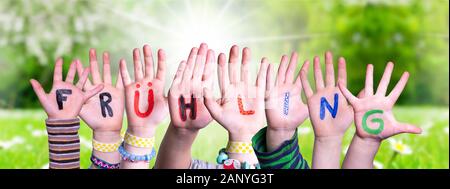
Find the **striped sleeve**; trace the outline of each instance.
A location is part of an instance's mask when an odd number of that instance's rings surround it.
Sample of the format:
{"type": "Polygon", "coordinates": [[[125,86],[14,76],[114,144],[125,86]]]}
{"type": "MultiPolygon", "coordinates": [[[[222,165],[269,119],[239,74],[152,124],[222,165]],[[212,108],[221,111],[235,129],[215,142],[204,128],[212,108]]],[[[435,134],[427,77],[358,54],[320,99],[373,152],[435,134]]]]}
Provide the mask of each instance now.
{"type": "Polygon", "coordinates": [[[80,169],[80,141],[78,133],[80,126],[80,122],[78,118],[75,119],[67,119],[63,120],[49,119],[46,120],[47,131],[48,135],[49,151],[49,169],[80,169]]]}
{"type": "Polygon", "coordinates": [[[258,132],[252,139],[252,145],[259,162],[262,169],[309,169],[307,161],[303,158],[300,152],[298,141],[297,130],[292,138],[282,143],[282,145],[275,150],[271,152],[267,152],[266,140],[266,136],[267,126],[258,132]]]}

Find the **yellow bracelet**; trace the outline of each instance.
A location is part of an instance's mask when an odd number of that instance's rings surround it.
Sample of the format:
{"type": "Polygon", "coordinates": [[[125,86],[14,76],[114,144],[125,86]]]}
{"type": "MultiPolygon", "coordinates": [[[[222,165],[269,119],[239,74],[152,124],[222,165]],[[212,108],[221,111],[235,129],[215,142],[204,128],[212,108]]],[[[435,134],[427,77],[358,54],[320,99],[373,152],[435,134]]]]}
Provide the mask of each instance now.
{"type": "Polygon", "coordinates": [[[251,142],[229,142],[227,146],[226,152],[231,153],[251,154],[254,153],[253,147],[251,142]]]}
{"type": "Polygon", "coordinates": [[[132,135],[127,132],[125,135],[124,140],[125,143],[132,146],[144,148],[152,148],[154,145],[155,141],[155,137],[149,138],[143,138],[132,135]]]}
{"type": "Polygon", "coordinates": [[[122,142],[121,140],[115,143],[102,143],[93,139],[92,142],[93,149],[97,151],[104,152],[113,152],[117,151],[119,147],[122,142]]]}

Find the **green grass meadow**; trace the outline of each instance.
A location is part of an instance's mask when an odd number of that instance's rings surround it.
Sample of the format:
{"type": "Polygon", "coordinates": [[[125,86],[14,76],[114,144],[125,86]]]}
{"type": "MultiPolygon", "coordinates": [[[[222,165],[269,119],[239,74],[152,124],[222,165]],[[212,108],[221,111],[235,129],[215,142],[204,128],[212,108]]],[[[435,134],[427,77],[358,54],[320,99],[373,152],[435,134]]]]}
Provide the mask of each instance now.
{"type": "MultiPolygon", "coordinates": [[[[393,110],[399,121],[412,123],[421,127],[425,131],[420,135],[416,135],[404,134],[393,137],[396,141],[400,141],[411,149],[411,153],[403,154],[395,152],[391,146],[390,141],[384,141],[376,158],[377,168],[392,169],[402,168],[421,169],[449,169],[449,136],[448,132],[449,122],[449,111],[448,107],[398,107],[393,110]]],[[[46,117],[45,113],[41,110],[0,110],[0,168],[3,169],[39,169],[48,167],[48,152],[47,139],[44,121],[46,117]]],[[[192,152],[193,157],[199,159],[214,162],[219,149],[225,146],[227,142],[227,133],[220,125],[213,123],[201,131],[194,144],[192,152]]],[[[314,136],[310,123],[308,121],[299,128],[299,141],[302,154],[307,160],[310,165],[311,163],[314,136]]],[[[89,159],[91,152],[91,141],[92,133],[90,129],[83,123],[80,130],[81,142],[81,168],[88,168],[90,164],[89,159]]],[[[156,136],[157,149],[158,149],[168,124],[168,119],[158,128],[156,136]]],[[[348,146],[354,133],[354,126],[346,134],[342,149],[342,158],[345,154],[345,150],[348,146]]]]}

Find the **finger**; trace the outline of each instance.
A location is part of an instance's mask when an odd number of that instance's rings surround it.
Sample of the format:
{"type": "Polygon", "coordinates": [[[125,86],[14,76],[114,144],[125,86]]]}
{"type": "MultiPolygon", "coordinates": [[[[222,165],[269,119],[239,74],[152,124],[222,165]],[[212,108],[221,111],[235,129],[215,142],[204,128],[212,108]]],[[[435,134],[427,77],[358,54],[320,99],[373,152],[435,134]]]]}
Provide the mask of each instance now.
{"type": "Polygon", "coordinates": [[[211,82],[212,82],[212,75],[214,67],[215,53],[213,50],[208,50],[207,55],[205,69],[204,67],[202,81],[211,82]]]}
{"type": "Polygon", "coordinates": [[[222,53],[220,53],[218,59],[218,71],[219,87],[221,91],[221,93],[223,96],[230,83],[228,71],[228,68],[226,62],[226,55],[222,53]]]}
{"type": "Polygon", "coordinates": [[[165,69],[166,55],[164,50],[163,49],[159,49],[161,50],[158,50],[158,66],[156,75],[156,79],[160,80],[161,81],[165,81],[165,69]]]}
{"type": "Polygon", "coordinates": [[[42,105],[43,104],[47,104],[47,100],[46,95],[47,95],[39,82],[33,79],[31,79],[30,82],[34,91],[36,94],[38,98],[42,105]]]}
{"type": "Polygon", "coordinates": [[[300,73],[299,72],[298,76],[297,76],[295,81],[294,84],[297,90],[301,92],[302,88],[302,85],[300,73]]]}
{"type": "Polygon", "coordinates": [[[238,67],[239,51],[239,47],[235,45],[230,49],[229,66],[229,73],[230,83],[233,84],[237,84],[238,80],[239,82],[238,75],[238,67]]]}
{"type": "Polygon", "coordinates": [[[285,75],[286,75],[285,82],[286,83],[292,83],[294,78],[295,69],[297,68],[298,63],[297,58],[298,60],[298,54],[295,52],[294,51],[291,55],[290,62],[285,75]]]}
{"type": "Polygon", "coordinates": [[[319,57],[315,56],[317,57],[314,57],[314,64],[313,62],[314,70],[314,75],[316,86],[316,91],[318,91],[324,88],[324,85],[323,78],[321,70],[320,61],[319,57]]]}
{"type": "Polygon", "coordinates": [[[301,70],[300,71],[300,76],[301,82],[303,86],[303,89],[307,98],[311,97],[313,95],[313,91],[309,83],[308,78],[308,71],[310,62],[307,59],[302,66],[301,70]]]}
{"type": "Polygon", "coordinates": [[[396,128],[397,134],[404,133],[420,134],[422,133],[422,129],[413,125],[405,123],[400,123],[394,128],[396,128]]]}
{"type": "Polygon", "coordinates": [[[360,99],[361,99],[365,97],[364,94],[365,96],[365,90],[363,89],[358,93],[357,98],[360,99]]]}
{"type": "Polygon", "coordinates": [[[275,83],[273,75],[273,64],[270,64],[269,62],[268,70],[267,70],[266,87],[266,91],[270,91],[274,89],[275,87],[275,83]]]}
{"type": "Polygon", "coordinates": [[[394,65],[392,62],[389,62],[386,66],[385,70],[378,86],[376,93],[376,95],[385,96],[388,88],[391,77],[393,71],[394,65]]]}
{"type": "Polygon", "coordinates": [[[85,68],[83,72],[76,85],[77,88],[82,89],[86,82],[88,78],[90,72],[90,68],[85,68]]]}
{"type": "Polygon", "coordinates": [[[119,89],[124,89],[124,86],[121,72],[120,71],[119,69],[118,73],[115,87],[119,89]]]}
{"type": "Polygon", "coordinates": [[[329,87],[335,87],[335,76],[334,71],[333,60],[332,53],[330,52],[326,52],[325,56],[326,74],[326,86],[329,87]]]}
{"type": "Polygon", "coordinates": [[[261,62],[260,69],[259,67],[259,72],[257,78],[256,86],[258,87],[258,91],[260,96],[264,97],[266,86],[265,87],[266,81],[268,65],[269,65],[267,58],[263,58],[261,62]]]}
{"type": "Polygon", "coordinates": [[[204,43],[203,42],[200,46],[195,62],[193,75],[192,78],[194,81],[199,82],[200,82],[203,75],[206,59],[206,55],[208,50],[208,46],[204,43]]]}
{"type": "Polygon", "coordinates": [[[134,67],[134,71],[135,81],[140,81],[142,80],[144,76],[143,72],[142,65],[140,58],[140,50],[137,48],[136,47],[133,51],[133,57],[134,67]]]}
{"type": "Polygon", "coordinates": [[[66,79],[65,82],[69,83],[73,83],[75,75],[76,69],[76,61],[73,61],[70,65],[67,76],[66,75],[66,79]]]}
{"type": "Polygon", "coordinates": [[[194,68],[195,64],[195,60],[199,50],[199,49],[195,47],[191,49],[188,59],[186,63],[186,69],[185,67],[182,79],[182,82],[190,82],[190,81],[192,78],[194,68]]]}
{"type": "Polygon", "coordinates": [[[108,52],[104,52],[103,55],[103,82],[106,84],[111,84],[112,82],[111,78],[110,63],[110,57],[108,52]]]}
{"type": "Polygon", "coordinates": [[[365,88],[365,96],[368,97],[373,95],[373,65],[371,64],[370,63],[367,67],[366,75],[365,88]]]}
{"type": "Polygon", "coordinates": [[[62,72],[63,60],[60,58],[58,58],[55,64],[54,71],[54,76],[53,78],[54,82],[58,81],[62,81],[62,72]]]}
{"type": "MultiPolygon", "coordinates": [[[[77,75],[79,79],[80,79],[84,70],[83,66],[80,60],[76,59],[78,60],[74,60],[76,61],[76,65],[77,75]]],[[[89,90],[93,87],[91,82],[89,78],[88,77],[85,83],[84,88],[85,90],[89,90]]]]}
{"type": "Polygon", "coordinates": [[[391,101],[391,102],[395,103],[396,102],[403,91],[405,86],[406,86],[409,76],[409,74],[408,72],[404,72],[399,81],[394,88],[391,93],[390,93],[388,97],[391,101]]]}
{"type": "Polygon", "coordinates": [[[220,120],[222,113],[222,108],[218,103],[217,101],[213,99],[213,97],[212,93],[209,89],[205,88],[203,90],[205,105],[212,117],[217,120],[220,120]]]}
{"type": "Polygon", "coordinates": [[[342,83],[338,83],[339,88],[341,91],[341,92],[348,101],[351,104],[355,104],[358,100],[342,83]]]}
{"type": "Polygon", "coordinates": [[[121,59],[120,62],[120,74],[122,77],[123,85],[125,86],[129,86],[127,85],[131,84],[132,80],[130,78],[129,73],[127,67],[126,61],[123,59],[121,59]]]}
{"type": "Polygon", "coordinates": [[[346,62],[345,60],[342,56],[340,59],[339,57],[338,68],[338,83],[340,83],[345,87],[347,87],[347,79],[346,62]]]}
{"type": "MultiPolygon", "coordinates": [[[[154,71],[154,63],[153,58],[152,51],[150,46],[146,44],[146,45],[143,46],[144,59],[145,67],[145,73],[144,73],[146,78],[148,78],[153,79],[154,71]]],[[[160,59],[159,52],[158,53],[158,70],[159,68],[159,63],[160,59]]]]}
{"type": "Polygon", "coordinates": [[[185,61],[181,61],[179,65],[173,81],[172,86],[175,84],[179,84],[181,82],[185,68],[186,68],[186,63],[185,61]]]}
{"type": "Polygon", "coordinates": [[[98,63],[97,59],[96,50],[94,49],[90,49],[89,53],[89,57],[90,69],[94,85],[96,85],[102,83],[102,82],[99,71],[98,67],[98,63]]]}
{"type": "Polygon", "coordinates": [[[249,64],[251,60],[251,52],[249,48],[245,47],[242,52],[243,53],[242,58],[241,64],[242,62],[241,69],[241,82],[242,82],[246,85],[248,85],[250,79],[249,78],[249,64]]]}
{"type": "Polygon", "coordinates": [[[98,93],[103,90],[104,86],[103,84],[100,84],[98,85],[94,88],[84,93],[84,101],[88,100],[89,99],[98,93]]]}
{"type": "Polygon", "coordinates": [[[286,71],[288,64],[288,57],[285,55],[283,55],[280,61],[280,63],[278,69],[276,80],[276,85],[280,85],[284,83],[286,78],[285,73],[286,75],[286,71]]]}

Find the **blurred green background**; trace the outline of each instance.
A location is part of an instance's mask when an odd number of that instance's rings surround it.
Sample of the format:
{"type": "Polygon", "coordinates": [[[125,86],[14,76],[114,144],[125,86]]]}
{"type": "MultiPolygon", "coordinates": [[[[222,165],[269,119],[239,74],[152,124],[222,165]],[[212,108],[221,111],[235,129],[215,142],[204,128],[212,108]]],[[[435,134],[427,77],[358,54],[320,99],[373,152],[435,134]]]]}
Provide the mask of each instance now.
{"type": "MultiPolygon", "coordinates": [[[[257,68],[259,60],[267,56],[271,62],[278,63],[281,55],[296,51],[300,54],[299,62],[311,59],[316,55],[322,57],[325,50],[331,50],[336,57],[341,56],[346,57],[349,87],[354,94],[363,87],[366,64],[375,64],[375,82],[379,81],[385,65],[388,61],[396,62],[390,89],[405,70],[411,74],[408,84],[399,101],[395,112],[400,121],[412,122],[426,131],[421,135],[400,135],[385,143],[377,156],[377,168],[449,168],[448,114],[449,94],[449,0],[138,0],[2,0],[0,7],[0,168],[41,168],[46,166],[48,156],[44,122],[45,115],[29,83],[29,78],[37,78],[47,90],[51,89],[54,60],[58,57],[64,57],[66,71],[71,60],[78,57],[87,66],[89,48],[95,48],[99,51],[109,51],[112,57],[114,76],[117,72],[119,58],[124,58],[131,64],[131,50],[148,42],[154,49],[161,48],[166,49],[168,69],[166,91],[179,62],[186,57],[190,48],[206,41],[216,52],[226,52],[233,44],[252,48],[253,73],[257,68]]],[[[226,131],[217,124],[212,124],[200,134],[193,148],[194,157],[205,160],[214,161],[217,151],[226,144],[226,131]]],[[[311,163],[313,135],[310,124],[300,126],[300,141],[303,154],[311,163]]],[[[87,126],[83,126],[81,131],[83,139],[82,166],[87,167],[89,163],[91,132],[87,126]]],[[[156,140],[161,140],[168,122],[161,124],[156,140]]],[[[347,133],[344,150],[354,133],[353,129],[347,133]]]]}

